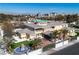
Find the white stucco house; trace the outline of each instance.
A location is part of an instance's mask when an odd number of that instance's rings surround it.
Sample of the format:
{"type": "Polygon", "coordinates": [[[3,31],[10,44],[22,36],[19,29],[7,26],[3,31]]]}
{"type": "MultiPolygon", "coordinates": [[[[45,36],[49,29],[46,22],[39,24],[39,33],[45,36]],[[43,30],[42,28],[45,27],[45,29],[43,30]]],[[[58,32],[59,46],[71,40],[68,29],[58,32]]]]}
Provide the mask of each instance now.
{"type": "Polygon", "coordinates": [[[25,29],[18,28],[13,31],[18,34],[14,36],[13,36],[18,42],[21,41],[28,40],[26,41],[33,40],[36,38],[43,38],[42,34],[48,32],[55,31],[53,30],[58,30],[68,27],[68,24],[63,22],[64,21],[48,21],[42,20],[44,21],[38,20],[40,22],[35,23],[37,22],[24,23],[26,27],[25,29]]]}

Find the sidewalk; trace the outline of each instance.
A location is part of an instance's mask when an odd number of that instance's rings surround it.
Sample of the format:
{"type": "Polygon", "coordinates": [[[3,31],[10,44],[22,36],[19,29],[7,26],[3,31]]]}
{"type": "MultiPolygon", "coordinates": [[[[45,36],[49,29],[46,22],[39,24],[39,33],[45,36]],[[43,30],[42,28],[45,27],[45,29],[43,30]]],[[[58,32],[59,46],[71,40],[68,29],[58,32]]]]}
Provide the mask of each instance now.
{"type": "Polygon", "coordinates": [[[75,44],[79,42],[79,40],[75,40],[67,44],[57,48],[53,48],[49,50],[44,52],[41,54],[39,55],[48,55],[54,53],[63,49],[67,47],[75,44]]]}

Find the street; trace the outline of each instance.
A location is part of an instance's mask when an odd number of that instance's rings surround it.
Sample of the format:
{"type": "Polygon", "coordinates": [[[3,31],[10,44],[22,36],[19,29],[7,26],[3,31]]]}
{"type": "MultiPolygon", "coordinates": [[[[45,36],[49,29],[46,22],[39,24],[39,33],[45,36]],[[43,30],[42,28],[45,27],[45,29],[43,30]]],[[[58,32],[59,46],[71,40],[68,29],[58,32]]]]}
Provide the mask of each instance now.
{"type": "Polygon", "coordinates": [[[77,43],[71,46],[68,46],[68,47],[56,52],[51,54],[52,55],[79,55],[79,43],[77,43]]]}

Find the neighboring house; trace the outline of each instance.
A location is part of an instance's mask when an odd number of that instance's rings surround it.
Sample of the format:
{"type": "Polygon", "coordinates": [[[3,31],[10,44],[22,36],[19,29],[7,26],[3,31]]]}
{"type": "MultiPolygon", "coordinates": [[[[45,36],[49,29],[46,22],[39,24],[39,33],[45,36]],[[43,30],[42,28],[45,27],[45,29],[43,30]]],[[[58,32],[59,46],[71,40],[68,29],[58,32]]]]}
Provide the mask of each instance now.
{"type": "Polygon", "coordinates": [[[36,22],[26,23],[25,22],[26,28],[27,28],[32,31],[36,31],[34,32],[38,33],[36,32],[41,33],[49,31],[59,30],[65,27],[65,28],[68,27],[68,24],[61,21],[41,21],[43,22],[39,21],[41,22],[36,21],[38,22],[34,21],[36,22]]]}
{"type": "Polygon", "coordinates": [[[76,30],[77,29],[68,27],[67,29],[69,32],[70,37],[71,36],[75,36],[76,34],[75,30],[76,32],[76,30]]]}
{"type": "Polygon", "coordinates": [[[2,28],[0,25],[0,36],[1,38],[0,39],[3,38],[3,34],[4,36],[2,28]]]}

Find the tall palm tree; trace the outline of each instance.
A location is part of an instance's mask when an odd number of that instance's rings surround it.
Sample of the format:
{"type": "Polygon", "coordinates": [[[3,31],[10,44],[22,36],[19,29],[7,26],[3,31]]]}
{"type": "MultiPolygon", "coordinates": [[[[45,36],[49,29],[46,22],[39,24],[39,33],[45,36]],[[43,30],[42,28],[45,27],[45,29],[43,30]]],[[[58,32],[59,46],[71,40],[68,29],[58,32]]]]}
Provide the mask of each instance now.
{"type": "Polygon", "coordinates": [[[13,31],[14,27],[13,26],[10,22],[11,21],[7,19],[6,21],[3,21],[3,28],[4,34],[3,39],[5,43],[7,50],[9,46],[13,41],[13,37],[12,39],[13,31]]]}
{"type": "Polygon", "coordinates": [[[57,30],[54,30],[56,31],[52,31],[54,32],[50,34],[51,38],[55,40],[54,41],[55,43],[57,36],[58,38],[58,34],[59,34],[57,30]]]}
{"type": "Polygon", "coordinates": [[[63,39],[65,39],[68,32],[69,31],[65,29],[61,29],[60,32],[61,39],[65,40],[63,39]]]}

